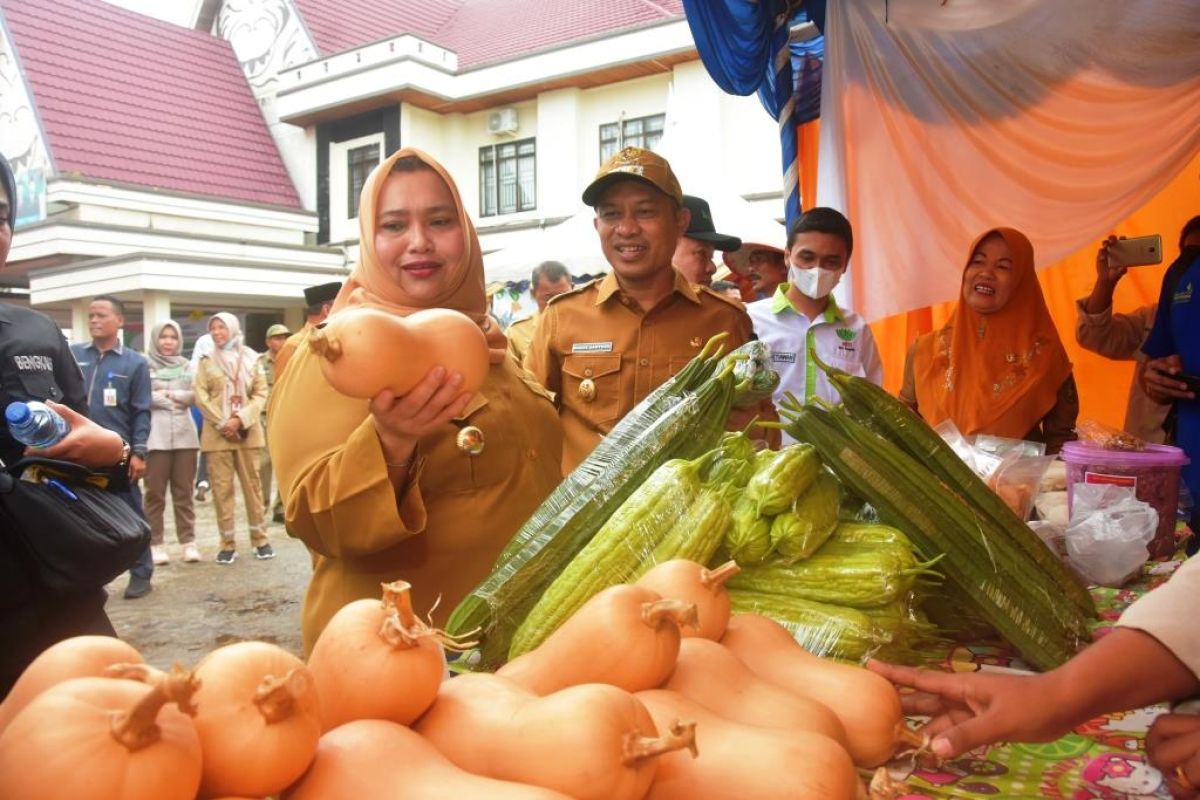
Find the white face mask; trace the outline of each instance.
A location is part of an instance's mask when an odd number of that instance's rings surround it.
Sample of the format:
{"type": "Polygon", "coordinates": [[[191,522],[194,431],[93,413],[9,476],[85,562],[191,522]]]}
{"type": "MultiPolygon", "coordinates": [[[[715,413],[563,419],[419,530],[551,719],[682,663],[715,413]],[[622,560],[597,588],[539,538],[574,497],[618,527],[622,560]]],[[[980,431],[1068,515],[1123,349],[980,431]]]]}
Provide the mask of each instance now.
{"type": "Polygon", "coordinates": [[[804,296],[814,299],[821,299],[829,295],[839,282],[844,270],[829,270],[818,267],[806,268],[801,268],[789,266],[789,281],[804,296]]]}

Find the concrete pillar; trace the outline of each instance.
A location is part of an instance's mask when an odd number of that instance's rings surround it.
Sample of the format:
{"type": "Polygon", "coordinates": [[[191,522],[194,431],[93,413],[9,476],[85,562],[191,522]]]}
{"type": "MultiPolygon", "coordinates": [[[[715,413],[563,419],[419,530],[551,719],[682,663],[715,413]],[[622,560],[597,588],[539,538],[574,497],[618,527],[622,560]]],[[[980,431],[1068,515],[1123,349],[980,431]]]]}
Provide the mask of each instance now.
{"type": "Polygon", "coordinates": [[[142,294],[143,322],[147,347],[149,343],[149,338],[154,326],[171,319],[171,308],[169,295],[166,291],[158,290],[144,290],[142,294]]]}
{"type": "MultiPolygon", "coordinates": [[[[595,171],[595,164],[579,155],[593,151],[580,149],[585,137],[582,131],[581,112],[582,93],[579,89],[571,88],[540,93],[537,99],[537,123],[539,131],[550,134],[537,137],[537,211],[542,218],[572,215],[579,209],[580,186],[586,185],[595,171]],[[586,181],[581,177],[581,173],[586,173],[586,181]]],[[[597,138],[592,130],[590,142],[597,138]]]]}
{"type": "Polygon", "coordinates": [[[88,310],[90,303],[90,298],[82,298],[71,301],[71,328],[68,338],[73,343],[79,343],[91,341],[88,332],[88,310]]]}

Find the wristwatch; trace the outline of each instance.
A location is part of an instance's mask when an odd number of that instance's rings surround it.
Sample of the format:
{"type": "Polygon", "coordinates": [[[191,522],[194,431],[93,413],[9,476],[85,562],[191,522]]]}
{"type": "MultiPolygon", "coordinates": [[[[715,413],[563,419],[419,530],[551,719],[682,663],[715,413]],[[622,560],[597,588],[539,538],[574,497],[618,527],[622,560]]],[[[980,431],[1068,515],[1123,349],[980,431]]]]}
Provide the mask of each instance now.
{"type": "Polygon", "coordinates": [[[116,466],[124,468],[128,465],[131,457],[132,451],[131,445],[122,439],[122,448],[120,460],[116,466]]]}

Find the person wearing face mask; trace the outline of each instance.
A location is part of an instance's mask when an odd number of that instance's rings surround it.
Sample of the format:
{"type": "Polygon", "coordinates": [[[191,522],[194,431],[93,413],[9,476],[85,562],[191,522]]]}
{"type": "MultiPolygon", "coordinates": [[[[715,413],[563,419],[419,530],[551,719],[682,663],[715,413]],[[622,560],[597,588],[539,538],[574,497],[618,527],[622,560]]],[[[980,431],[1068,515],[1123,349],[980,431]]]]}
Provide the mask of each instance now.
{"type": "MultiPolygon", "coordinates": [[[[831,293],[846,270],[853,246],[852,227],[844,215],[834,209],[819,207],[805,213],[793,223],[787,241],[788,280],[777,287],[773,296],[751,303],[747,306],[757,337],[771,348],[774,369],[780,374],[780,383],[775,395],[776,403],[789,392],[804,402],[817,396],[836,403],[840,397],[809,354],[813,352],[824,362],[879,384],[882,380],[882,367],[875,341],[865,321],[852,311],[840,308],[831,293]]],[[[784,432],[784,444],[794,441],[784,432]]]]}
{"type": "Polygon", "coordinates": [[[1057,453],[1065,442],[1073,439],[1079,404],[1072,367],[1047,306],[1035,271],[1033,246],[1023,234],[1011,228],[998,228],[984,232],[972,245],[963,274],[960,300],[945,327],[919,337],[908,351],[900,397],[932,426],[950,418],[964,436],[984,434],[1043,442],[1049,454],[1057,453]]]}

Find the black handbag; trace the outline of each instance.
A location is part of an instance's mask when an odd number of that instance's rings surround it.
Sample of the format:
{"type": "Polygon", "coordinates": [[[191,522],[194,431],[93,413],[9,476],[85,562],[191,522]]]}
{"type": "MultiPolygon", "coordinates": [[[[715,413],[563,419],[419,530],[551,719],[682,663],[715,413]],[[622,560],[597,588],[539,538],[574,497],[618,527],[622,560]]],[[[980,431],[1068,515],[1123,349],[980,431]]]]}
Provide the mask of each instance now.
{"type": "Polygon", "coordinates": [[[29,457],[0,470],[0,514],[37,569],[37,577],[49,590],[74,591],[103,586],[128,569],[150,544],[149,525],[118,495],[108,490],[109,476],[72,463],[44,458],[29,457]]]}

